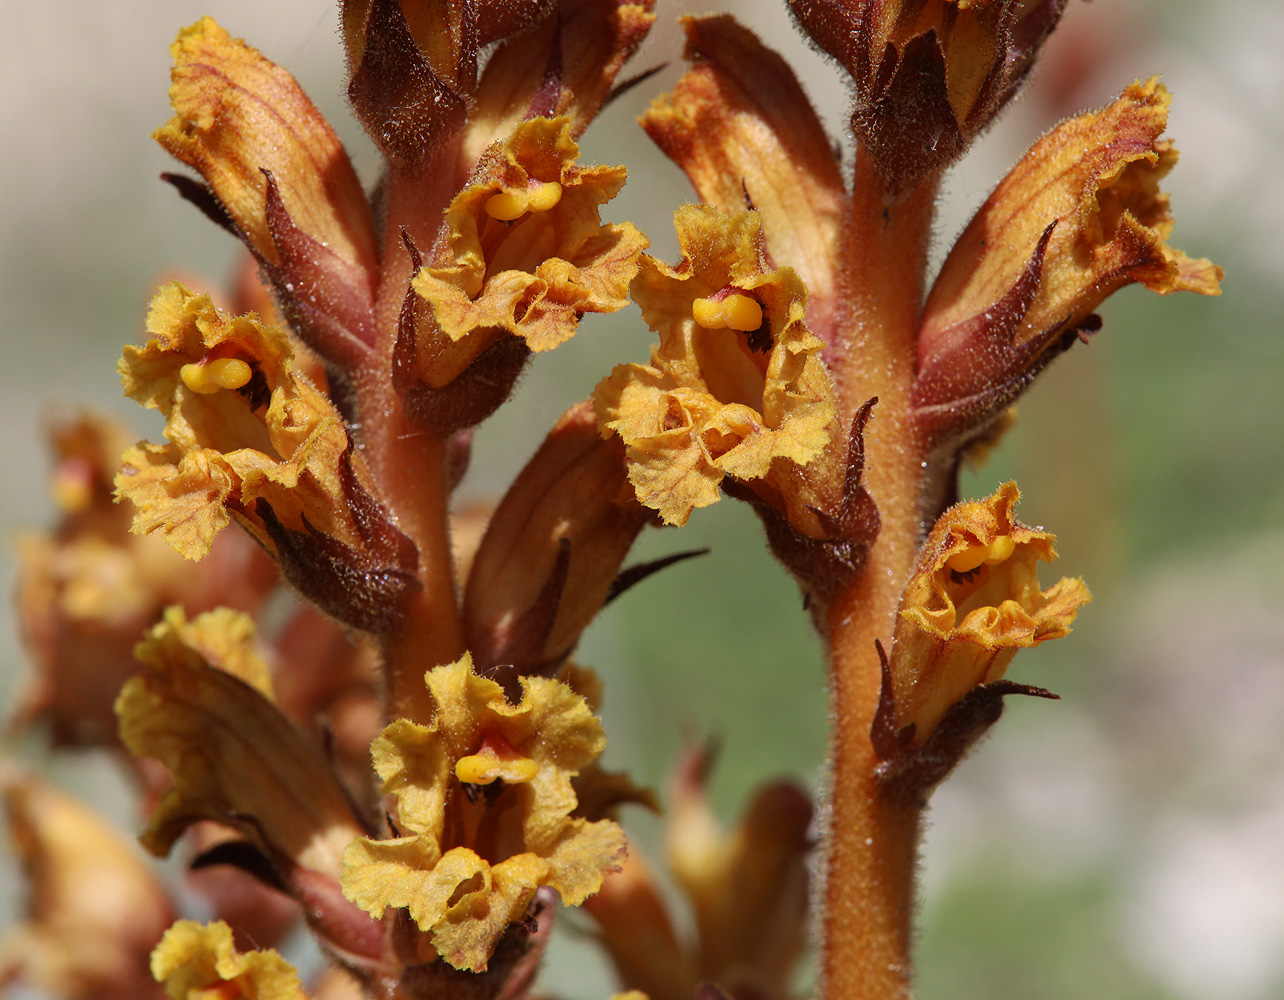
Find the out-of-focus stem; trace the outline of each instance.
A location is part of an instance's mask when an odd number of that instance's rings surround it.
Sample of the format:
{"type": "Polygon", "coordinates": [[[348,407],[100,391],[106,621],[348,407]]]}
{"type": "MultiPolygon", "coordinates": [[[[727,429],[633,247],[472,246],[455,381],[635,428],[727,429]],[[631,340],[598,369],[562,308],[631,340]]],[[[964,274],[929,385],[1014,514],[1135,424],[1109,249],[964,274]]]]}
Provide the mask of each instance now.
{"type": "Polygon", "coordinates": [[[839,339],[829,347],[829,361],[836,378],[841,420],[848,420],[869,397],[879,397],[866,431],[864,484],[880,510],[881,529],[863,572],[833,602],[826,615],[832,685],[831,810],[827,847],[823,922],[822,995],[830,1000],[901,1000],[909,996],[911,925],[920,810],[879,796],[875,775],[877,759],[869,734],[879,698],[881,675],[874,639],[889,644],[900,595],[913,567],[919,542],[918,497],[923,467],[908,426],[910,394],[916,363],[915,340],[937,184],[935,176],[926,180],[897,203],[885,206],[881,187],[867,158],[858,152],[849,225],[843,252],[845,314],[839,339]]]}

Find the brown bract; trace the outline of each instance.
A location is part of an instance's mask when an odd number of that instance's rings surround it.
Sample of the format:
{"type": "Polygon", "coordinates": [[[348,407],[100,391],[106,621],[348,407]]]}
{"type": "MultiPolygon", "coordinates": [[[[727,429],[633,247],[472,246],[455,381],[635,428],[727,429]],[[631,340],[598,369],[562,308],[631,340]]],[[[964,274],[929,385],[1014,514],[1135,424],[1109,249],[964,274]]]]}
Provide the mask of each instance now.
{"type": "Polygon", "coordinates": [[[923,546],[921,560],[903,594],[890,655],[891,692],[895,707],[895,729],[921,747],[950,709],[976,687],[1001,680],[1017,650],[1067,635],[1079,609],[1091,599],[1081,578],[1064,578],[1047,590],[1040,590],[1036,563],[1056,559],[1053,535],[1021,526],[1013,511],[1020,494],[1014,483],[1007,483],[986,500],[961,503],[944,512],[923,546]]]}
{"type": "Polygon", "coordinates": [[[135,847],[110,824],[67,795],[34,778],[6,771],[0,776],[13,846],[31,888],[24,920],[9,928],[0,946],[0,979],[8,985],[15,980],[65,1000],[141,1000],[162,995],[147,974],[147,955],[158,936],[174,917],[167,891],[135,847]]]}
{"type": "Polygon", "coordinates": [[[1162,295],[1181,290],[1218,295],[1222,270],[1206,260],[1191,258],[1166,244],[1174,223],[1159,183],[1176,162],[1178,152],[1160,136],[1166,125],[1170,96],[1156,79],[1130,85],[1113,105],[1066,121],[1036,143],[995,190],[954,245],[928,297],[918,338],[919,370],[914,388],[916,419],[930,442],[973,433],[1007,407],[1028,381],[1028,376],[1059,350],[1064,334],[1097,328],[1091,312],[1117,288],[1135,281],[1162,295]]]}
{"type": "Polygon", "coordinates": [[[230,318],[214,307],[208,296],[194,294],[175,281],[156,294],[148,318],[149,342],[143,348],[127,347],[118,366],[127,395],[165,415],[168,445],[141,443],[126,452],[116,490],[138,508],[133,529],[138,534],[160,531],[172,547],[191,560],[208,555],[216,534],[234,517],[280,562],[288,580],[321,608],[350,625],[377,632],[398,614],[398,600],[411,585],[416,552],[382,512],[366,471],[332,402],[296,370],[291,342],[282,330],[262,324],[253,314],[230,318]],[[209,365],[227,359],[246,363],[251,374],[241,387],[197,392],[187,384],[209,365]]]}
{"type": "Polygon", "coordinates": [[[684,524],[694,508],[716,503],[724,475],[744,481],[768,503],[783,511],[798,529],[815,533],[810,493],[798,470],[824,451],[835,410],[829,376],[818,355],[824,344],[806,327],[806,288],[790,267],[771,270],[763,258],[762,227],[757,212],[730,216],[708,206],[684,206],[674,216],[683,260],[675,268],[647,256],[632,291],[648,325],[660,335],[649,365],[620,365],[595,389],[595,405],[602,434],[618,434],[628,448],[629,477],[640,501],[669,523],[684,524]],[[759,330],[707,329],[694,321],[693,302],[729,293],[750,297],[763,310],[759,330]]]}
{"type": "Polygon", "coordinates": [[[1014,95],[1060,17],[1066,0],[789,0],[794,17],[820,48],[839,60],[853,77],[857,101],[852,117],[852,131],[872,157],[886,193],[896,196],[955,160],[1014,95]]]}
{"type": "Polygon", "coordinates": [[[546,351],[571,338],[585,312],[613,312],[622,308],[647,240],[632,224],[602,224],[599,209],[619,192],[627,175],[623,167],[575,166],[578,150],[567,118],[522,121],[506,141],[492,146],[482,156],[467,187],[457,195],[446,214],[444,234],[411,285],[431,307],[433,327],[418,333],[416,374],[428,386],[442,386],[505,332],[522,338],[532,351],[546,351]],[[529,211],[509,223],[493,217],[486,208],[494,197],[508,192],[523,197],[539,184],[560,184],[560,200],[550,209],[529,211]],[[452,352],[449,343],[467,341],[452,352]]]}
{"type": "Polygon", "coordinates": [[[562,683],[544,678],[521,678],[521,701],[511,704],[498,684],[474,674],[468,655],[458,662],[429,671],[425,679],[436,707],[436,716],[427,727],[401,718],[388,726],[372,746],[375,769],[398,805],[394,821],[401,835],[383,841],[360,837],[344,853],[342,882],[345,895],[369,913],[380,917],[388,907],[405,908],[445,961],[457,968],[481,972],[508,924],[521,919],[539,885],[552,886],[567,905],[577,905],[600,888],[604,876],[618,869],[626,850],[623,832],[610,820],[593,822],[571,817],[577,805],[571,779],[600,753],[605,743],[601,727],[583,699],[562,683]]]}
{"type": "Polygon", "coordinates": [[[701,200],[730,214],[754,208],[760,215],[765,242],[765,258],[771,266],[790,266],[802,277],[808,292],[808,323],[817,331],[836,306],[838,240],[846,194],[831,142],[788,64],[728,15],[683,18],[687,41],[685,56],[693,65],[670,94],[657,98],[639,121],[653,140],[687,174],[701,200]]]}
{"type": "Polygon", "coordinates": [[[591,402],[584,402],[565,413],[509,489],[489,523],[468,576],[464,599],[465,638],[479,669],[486,673],[500,664],[515,674],[549,673],[563,661],[602,606],[637,533],[653,516],[635,500],[626,478],[623,447],[617,439],[603,440],[598,433],[591,402]]]}

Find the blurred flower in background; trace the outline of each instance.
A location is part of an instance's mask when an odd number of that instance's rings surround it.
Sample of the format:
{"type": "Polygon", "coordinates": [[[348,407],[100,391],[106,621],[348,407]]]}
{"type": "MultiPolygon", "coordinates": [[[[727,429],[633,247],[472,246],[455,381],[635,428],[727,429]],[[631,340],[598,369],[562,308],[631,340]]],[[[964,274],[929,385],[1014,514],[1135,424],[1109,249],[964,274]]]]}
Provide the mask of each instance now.
{"type": "MultiPolygon", "coordinates": [[[[1027,654],[1018,679],[1060,691],[1060,705],[1026,702],[938,795],[926,851],[927,905],[919,951],[919,997],[1262,999],[1284,995],[1284,615],[1284,411],[1277,403],[1284,362],[1279,234],[1284,225],[1284,191],[1275,178],[1284,144],[1277,106],[1284,89],[1284,15],[1271,0],[1235,0],[1215,7],[1187,0],[1073,0],[1030,88],[947,181],[940,254],[1029,141],[1068,113],[1107,102],[1134,78],[1161,71],[1174,98],[1169,130],[1183,156],[1169,180],[1182,244],[1225,265],[1228,277],[1221,301],[1124,293],[1103,309],[1107,335],[1053,364],[1002,448],[964,481],[964,496],[983,496],[1017,472],[1028,497],[1022,519],[1056,526],[1064,571],[1091,579],[1097,601],[1078,619],[1075,644],[1027,654]]],[[[6,533],[50,522],[41,416],[88,404],[124,416],[140,436],[156,430],[121,395],[112,371],[122,343],[140,340],[145,304],[160,277],[178,275],[200,291],[223,286],[239,251],[155,178],[171,164],[146,135],[167,117],[168,46],[177,28],[208,12],[292,70],[340,132],[367,184],[378,160],[341,103],[338,14],[329,0],[270,7],[241,0],[91,3],[57,0],[15,8],[0,44],[0,130],[11,153],[0,161],[0,325],[11,351],[0,401],[6,481],[0,511],[6,533]]],[[[753,783],[778,775],[814,782],[823,752],[823,667],[792,585],[769,561],[749,511],[723,503],[693,515],[682,546],[712,545],[712,555],[672,571],[666,585],[628,595],[588,633],[586,656],[608,675],[606,763],[633,760],[638,779],[657,786],[683,735],[718,734],[723,746],[711,793],[725,823],[753,783]]],[[[486,500],[537,445],[536,434],[625,357],[640,356],[652,338],[634,307],[615,317],[591,317],[554,366],[535,364],[513,405],[482,430],[492,465],[471,471],[464,497],[486,500]]],[[[660,2],[658,26],[637,65],[675,60],[660,79],[614,104],[583,138],[586,161],[631,164],[632,176],[613,214],[644,224],[662,261],[677,257],[666,211],[691,197],[687,184],[632,121],[652,94],[677,80],[681,4],[660,2]]],[[[796,65],[834,135],[840,133],[847,106],[835,73],[792,32],[782,2],[737,3],[737,13],[796,65]]],[[[0,666],[9,705],[30,662],[17,647],[11,609],[4,605],[0,666]]],[[[606,975],[578,977],[569,997],[602,997],[610,992],[606,975]]],[[[4,881],[4,923],[11,923],[20,889],[11,864],[4,881]]],[[[112,814],[110,784],[74,789],[112,814]]],[[[644,541],[639,558],[672,545],[662,536],[644,541]]],[[[659,837],[643,820],[640,841],[659,837]]]]}

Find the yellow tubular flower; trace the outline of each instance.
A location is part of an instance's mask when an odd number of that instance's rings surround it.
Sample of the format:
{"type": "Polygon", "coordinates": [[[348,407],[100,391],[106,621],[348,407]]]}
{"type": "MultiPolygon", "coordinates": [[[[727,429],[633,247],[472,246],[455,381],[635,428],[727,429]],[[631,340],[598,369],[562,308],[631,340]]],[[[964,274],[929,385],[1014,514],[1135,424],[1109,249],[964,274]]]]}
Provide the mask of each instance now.
{"type": "Polygon", "coordinates": [[[958,504],[942,515],[925,544],[919,566],[903,594],[889,661],[897,731],[913,726],[912,745],[920,746],[930,737],[945,714],[973,688],[1001,679],[1017,650],[1067,635],[1078,611],[1091,597],[1080,578],[1064,578],[1047,590],[1040,590],[1035,564],[1056,559],[1053,535],[1022,526],[1012,513],[1020,494],[1014,483],[1007,483],[986,500],[958,504]]]}
{"type": "Polygon", "coordinates": [[[557,890],[566,905],[577,905],[600,888],[606,875],[619,869],[625,852],[624,834],[614,822],[572,818],[577,802],[571,779],[597,757],[605,743],[600,724],[583,699],[557,680],[523,677],[521,702],[511,705],[499,684],[474,674],[469,656],[429,671],[425,679],[438,711],[427,727],[402,719],[388,725],[371,749],[384,792],[397,798],[396,826],[403,834],[384,841],[358,837],[343,854],[343,894],[372,915],[381,916],[387,907],[406,908],[445,961],[458,968],[482,972],[506,926],[522,917],[536,889],[543,884],[557,890]]]}
{"type": "Polygon", "coordinates": [[[801,487],[797,470],[819,456],[829,441],[829,426],[835,412],[829,376],[818,355],[824,344],[806,327],[806,289],[791,268],[768,270],[763,261],[762,227],[757,212],[729,216],[707,206],[685,206],[674,217],[684,261],[673,268],[647,256],[632,291],[649,326],[661,336],[650,365],[620,365],[595,390],[595,406],[603,435],[618,434],[628,448],[629,477],[641,503],[658,511],[667,523],[684,524],[693,509],[716,502],[724,475],[745,481],[803,531],[815,531],[808,493],[801,487]]]}
{"type": "Polygon", "coordinates": [[[424,328],[417,333],[416,374],[425,385],[443,386],[493,341],[497,330],[521,337],[532,351],[547,351],[572,337],[584,312],[614,312],[626,305],[628,284],[637,272],[638,258],[648,242],[634,226],[602,224],[599,209],[621,189],[626,173],[623,167],[576,166],[578,151],[568,120],[536,118],[521,122],[505,142],[494,144],[483,154],[468,185],[455,198],[446,214],[444,236],[412,283],[415,291],[429,304],[436,329],[424,328]]]}

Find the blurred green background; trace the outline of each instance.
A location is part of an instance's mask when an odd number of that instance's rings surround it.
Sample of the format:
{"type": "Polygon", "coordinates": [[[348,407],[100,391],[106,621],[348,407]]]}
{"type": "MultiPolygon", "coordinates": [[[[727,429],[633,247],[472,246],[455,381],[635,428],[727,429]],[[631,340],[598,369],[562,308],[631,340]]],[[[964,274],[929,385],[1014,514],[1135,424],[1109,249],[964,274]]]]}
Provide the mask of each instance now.
{"type": "MultiPolygon", "coordinates": [[[[987,467],[966,474],[963,495],[980,496],[1008,477],[1023,487],[1022,519],[1058,533],[1062,573],[1085,575],[1096,596],[1070,639],[1018,657],[1011,676],[1060,691],[1062,703],[1015,701],[993,736],[937,795],[924,852],[919,999],[1256,1000],[1284,996],[1284,614],[1284,338],[1280,338],[1284,185],[1279,185],[1284,16],[1272,0],[1204,4],[1190,0],[1075,0],[1029,92],[947,181],[937,258],[1023,147],[1066,114],[1107,101],[1133,78],[1161,72],[1176,98],[1169,128],[1184,156],[1168,183],[1178,221],[1173,244],[1227,267],[1224,297],[1160,299],[1130,288],[1107,304],[1102,334],[1057,362],[1022,404],[1020,422],[987,467]]],[[[160,429],[120,398],[112,369],[122,343],[137,340],[151,288],[176,272],[215,287],[229,276],[237,248],[155,178],[171,165],[146,134],[167,119],[168,44],[176,29],[206,12],[292,70],[339,129],[368,184],[377,160],[343,107],[336,16],[327,0],[267,6],[244,0],[58,0],[44,4],[8,4],[0,46],[3,230],[0,234],[0,327],[6,348],[0,408],[5,485],[0,512],[6,534],[50,522],[39,419],[61,408],[90,405],[125,416],[145,435],[160,429]]],[[[819,788],[827,736],[823,662],[792,585],[769,557],[749,510],[728,501],[696,514],[687,528],[646,534],[638,559],[708,545],[712,554],[669,570],[625,596],[592,628],[580,656],[607,676],[608,761],[659,787],[681,742],[714,735],[722,745],[713,798],[728,823],[757,782],[784,774],[819,788]]],[[[644,359],[651,339],[633,308],[616,317],[589,319],[571,344],[537,360],[514,401],[481,431],[462,499],[495,497],[564,406],[586,395],[615,362],[644,359]]],[[[639,64],[673,61],[662,76],[609,109],[584,140],[588,159],[630,164],[631,184],[605,215],[641,224],[661,258],[675,256],[670,214],[690,190],[632,122],[649,97],[677,79],[681,4],[660,2],[661,23],[639,64]]],[[[779,3],[735,3],[732,9],[790,56],[835,135],[845,119],[845,92],[836,72],[796,38],[779,3]]],[[[605,971],[581,971],[575,940],[561,946],[547,983],[572,999],[609,995],[605,971]]],[[[25,667],[7,608],[0,660],[5,691],[13,692],[25,667]]],[[[655,849],[659,827],[645,818],[635,825],[640,844],[655,849]]],[[[6,914],[21,892],[10,869],[4,881],[6,914]]],[[[55,776],[73,783],[76,761],[53,762],[55,776]]]]}

